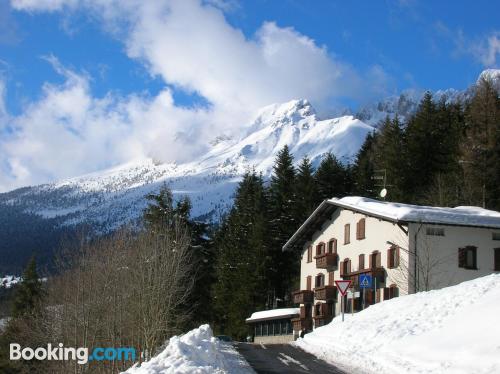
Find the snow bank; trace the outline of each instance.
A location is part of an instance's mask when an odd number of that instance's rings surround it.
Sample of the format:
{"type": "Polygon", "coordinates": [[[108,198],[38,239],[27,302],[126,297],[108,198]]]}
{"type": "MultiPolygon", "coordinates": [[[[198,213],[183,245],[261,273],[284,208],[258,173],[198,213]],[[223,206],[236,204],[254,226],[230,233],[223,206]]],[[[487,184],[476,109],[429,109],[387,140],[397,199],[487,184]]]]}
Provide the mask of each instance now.
{"type": "Polygon", "coordinates": [[[175,336],[171,338],[167,347],[160,353],[147,362],[143,363],[139,368],[137,364],[123,373],[136,374],[168,374],[172,373],[181,374],[185,373],[194,374],[200,374],[211,373],[222,374],[229,373],[242,374],[255,373],[241,355],[239,355],[231,345],[223,343],[214,338],[211,329],[208,325],[203,325],[181,336],[175,336]]]}
{"type": "Polygon", "coordinates": [[[488,276],[443,289],[397,298],[374,305],[352,317],[347,315],[344,324],[338,316],[328,325],[318,329],[293,343],[325,360],[351,371],[370,373],[454,373],[458,374],[475,373],[500,373],[500,325],[497,320],[500,315],[500,274],[493,274],[488,276]]]}

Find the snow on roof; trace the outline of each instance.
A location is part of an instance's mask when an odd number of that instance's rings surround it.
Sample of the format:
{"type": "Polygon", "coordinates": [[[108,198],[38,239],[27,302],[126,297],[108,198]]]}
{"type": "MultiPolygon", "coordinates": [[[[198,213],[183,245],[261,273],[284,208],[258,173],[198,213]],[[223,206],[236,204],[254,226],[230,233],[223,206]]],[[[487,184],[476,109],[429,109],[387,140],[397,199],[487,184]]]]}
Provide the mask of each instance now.
{"type": "Polygon", "coordinates": [[[285,318],[283,317],[288,317],[300,314],[300,308],[283,308],[281,309],[277,309],[254,312],[251,317],[246,319],[246,322],[253,322],[262,320],[273,319],[277,319],[280,317],[285,318]]]}
{"type": "Polygon", "coordinates": [[[381,201],[376,200],[363,197],[350,196],[339,199],[335,198],[328,200],[329,202],[342,207],[381,217],[395,221],[412,222],[417,222],[484,227],[500,228],[500,212],[485,209],[473,206],[459,206],[454,208],[442,207],[423,206],[381,201]]]}

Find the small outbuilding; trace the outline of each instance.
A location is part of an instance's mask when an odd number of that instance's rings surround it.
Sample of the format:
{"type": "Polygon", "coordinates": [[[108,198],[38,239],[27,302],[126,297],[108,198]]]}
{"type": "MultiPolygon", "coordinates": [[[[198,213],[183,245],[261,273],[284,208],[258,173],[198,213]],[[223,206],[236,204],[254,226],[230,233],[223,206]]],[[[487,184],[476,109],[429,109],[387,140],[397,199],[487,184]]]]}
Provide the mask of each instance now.
{"type": "Polygon", "coordinates": [[[300,308],[284,308],[282,309],[275,309],[256,312],[251,315],[251,317],[246,319],[246,323],[250,325],[250,331],[252,332],[254,339],[254,343],[261,344],[280,344],[289,342],[295,340],[292,323],[292,319],[298,318],[300,313],[300,308]]]}

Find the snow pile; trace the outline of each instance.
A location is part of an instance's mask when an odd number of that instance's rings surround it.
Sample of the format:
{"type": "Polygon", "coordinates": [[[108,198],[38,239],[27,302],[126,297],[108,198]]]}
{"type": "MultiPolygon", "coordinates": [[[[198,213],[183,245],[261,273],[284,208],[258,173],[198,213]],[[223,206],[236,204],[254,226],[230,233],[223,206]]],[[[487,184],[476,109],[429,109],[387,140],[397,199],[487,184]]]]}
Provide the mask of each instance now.
{"type": "Polygon", "coordinates": [[[374,305],[352,317],[347,315],[344,324],[338,316],[327,326],[319,328],[294,343],[305,350],[348,371],[371,373],[453,373],[457,374],[476,373],[500,373],[500,325],[497,320],[500,313],[500,274],[494,274],[447,288],[397,298],[374,305]]]}
{"type": "Polygon", "coordinates": [[[334,204],[368,213],[377,215],[400,221],[413,222],[421,222],[447,224],[477,226],[485,226],[489,227],[500,228],[500,212],[492,211],[478,207],[468,206],[461,206],[453,208],[425,206],[414,205],[381,201],[362,197],[351,196],[339,199],[335,197],[329,201],[334,204]]]}
{"type": "Polygon", "coordinates": [[[143,363],[139,368],[137,364],[123,373],[136,374],[165,374],[174,373],[178,374],[187,373],[194,374],[215,373],[219,374],[230,373],[241,374],[254,373],[247,363],[234,349],[231,345],[220,342],[213,336],[211,328],[207,325],[203,325],[198,328],[191,331],[181,336],[175,336],[171,338],[167,347],[160,353],[147,362],[143,363]]]}

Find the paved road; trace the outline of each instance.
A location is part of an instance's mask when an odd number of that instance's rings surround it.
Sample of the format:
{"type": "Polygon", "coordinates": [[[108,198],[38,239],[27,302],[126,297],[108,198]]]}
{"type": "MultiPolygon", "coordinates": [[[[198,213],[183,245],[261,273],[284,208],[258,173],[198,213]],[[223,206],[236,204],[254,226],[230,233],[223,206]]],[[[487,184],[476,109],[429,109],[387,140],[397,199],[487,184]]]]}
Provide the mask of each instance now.
{"type": "Polygon", "coordinates": [[[296,347],[287,344],[267,345],[262,345],[246,343],[235,343],[236,348],[245,358],[255,371],[259,374],[266,374],[285,373],[289,374],[302,373],[308,373],[321,374],[325,373],[340,374],[346,373],[335,367],[296,347]]]}

